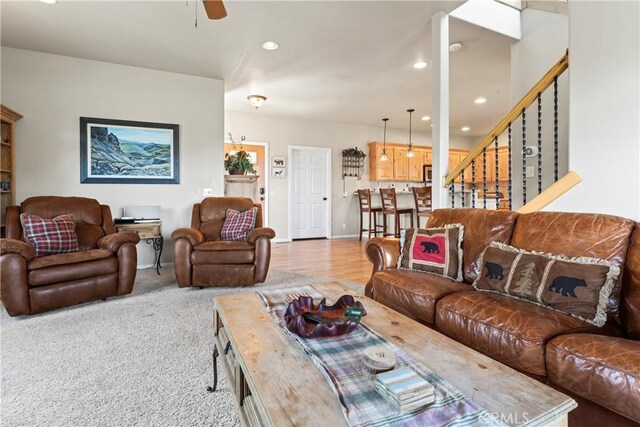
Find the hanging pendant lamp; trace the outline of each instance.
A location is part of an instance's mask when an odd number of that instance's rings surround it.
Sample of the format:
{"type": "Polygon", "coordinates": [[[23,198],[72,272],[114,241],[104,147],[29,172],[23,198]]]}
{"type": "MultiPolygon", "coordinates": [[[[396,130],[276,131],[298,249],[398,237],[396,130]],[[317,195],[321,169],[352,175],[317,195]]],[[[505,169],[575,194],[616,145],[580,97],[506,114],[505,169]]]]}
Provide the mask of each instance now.
{"type": "Polygon", "coordinates": [[[416,155],[415,154],[412,147],[412,141],[411,137],[412,131],[411,125],[412,119],[412,113],[416,110],[414,109],[408,109],[407,112],[409,112],[410,117],[409,126],[409,145],[406,156],[409,157],[413,157],[416,155]]]}
{"type": "Polygon", "coordinates": [[[386,153],[386,131],[388,118],[383,118],[384,126],[383,148],[383,151],[381,155],[379,160],[382,161],[388,161],[388,157],[386,153]]]}

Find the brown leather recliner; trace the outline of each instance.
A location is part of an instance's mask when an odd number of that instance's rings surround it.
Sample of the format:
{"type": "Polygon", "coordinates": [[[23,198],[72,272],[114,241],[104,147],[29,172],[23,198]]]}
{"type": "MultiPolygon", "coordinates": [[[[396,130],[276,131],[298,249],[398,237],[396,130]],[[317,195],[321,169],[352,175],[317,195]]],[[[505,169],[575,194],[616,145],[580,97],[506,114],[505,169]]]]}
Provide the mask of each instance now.
{"type": "Polygon", "coordinates": [[[265,282],[270,262],[271,239],[275,237],[274,229],[263,227],[261,204],[254,204],[251,199],[242,197],[209,197],[198,203],[193,205],[191,228],[178,228],[171,235],[175,241],[174,256],[174,265],[177,281],[180,287],[196,286],[200,287],[221,286],[245,286],[265,282]],[[233,209],[242,212],[254,207],[258,207],[255,228],[249,232],[247,241],[221,241],[221,233],[227,209],[233,209]]]}
{"type": "Polygon", "coordinates": [[[110,208],[91,198],[44,196],[28,198],[18,206],[9,206],[6,211],[6,238],[0,240],[0,287],[2,303],[10,316],[33,314],[114,296],[131,293],[136,275],[137,257],[136,245],[140,238],[132,232],[115,233],[110,208]],[[21,213],[28,213],[45,218],[51,218],[64,214],[72,214],[76,222],[76,231],[80,250],[76,252],[37,257],[33,246],[25,242],[19,217],[21,213]]]}

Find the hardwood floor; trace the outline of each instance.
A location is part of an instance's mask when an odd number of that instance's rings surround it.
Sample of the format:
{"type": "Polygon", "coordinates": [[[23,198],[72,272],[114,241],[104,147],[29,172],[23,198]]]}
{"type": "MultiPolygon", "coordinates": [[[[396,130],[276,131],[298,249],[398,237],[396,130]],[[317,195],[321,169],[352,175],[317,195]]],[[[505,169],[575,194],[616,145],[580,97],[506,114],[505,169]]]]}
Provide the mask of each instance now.
{"type": "Polygon", "coordinates": [[[366,240],[359,242],[357,238],[348,238],[350,239],[313,240],[295,241],[291,243],[278,243],[272,244],[272,255],[270,268],[303,274],[332,278],[336,278],[364,284],[368,281],[371,273],[372,265],[367,259],[364,250],[366,240]]]}

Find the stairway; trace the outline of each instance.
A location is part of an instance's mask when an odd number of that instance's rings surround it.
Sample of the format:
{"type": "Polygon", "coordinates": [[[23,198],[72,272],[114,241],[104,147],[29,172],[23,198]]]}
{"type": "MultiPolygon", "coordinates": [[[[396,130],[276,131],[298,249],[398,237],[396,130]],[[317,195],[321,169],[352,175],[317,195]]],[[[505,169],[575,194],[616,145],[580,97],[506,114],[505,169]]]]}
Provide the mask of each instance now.
{"type": "Polygon", "coordinates": [[[577,173],[569,171],[561,180],[560,171],[566,169],[567,159],[560,159],[558,124],[560,120],[566,121],[569,117],[559,117],[558,90],[568,90],[568,86],[560,89],[559,78],[569,67],[568,51],[523,97],[494,127],[445,179],[445,185],[449,190],[451,207],[518,210],[523,213],[541,209],[581,181],[577,173]],[[495,171],[494,177],[502,177],[491,182],[486,178],[495,171]],[[550,108],[553,114],[542,114],[550,108]],[[507,156],[501,155],[506,149],[507,156]],[[531,177],[538,178],[532,183],[531,177]]]}

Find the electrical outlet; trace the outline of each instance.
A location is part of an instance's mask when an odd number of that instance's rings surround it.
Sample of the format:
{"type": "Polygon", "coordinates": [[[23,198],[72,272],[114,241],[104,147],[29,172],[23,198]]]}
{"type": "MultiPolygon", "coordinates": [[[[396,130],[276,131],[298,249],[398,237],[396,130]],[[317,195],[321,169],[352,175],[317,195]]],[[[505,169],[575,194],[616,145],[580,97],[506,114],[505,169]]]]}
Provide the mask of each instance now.
{"type": "Polygon", "coordinates": [[[343,230],[346,229],[347,225],[348,224],[344,223],[342,225],[343,230]]]}
{"type": "Polygon", "coordinates": [[[527,166],[526,169],[526,176],[527,178],[531,178],[535,177],[535,170],[534,166],[527,166]]]}
{"type": "Polygon", "coordinates": [[[211,196],[212,194],[212,189],[210,188],[203,188],[203,192],[202,193],[204,197],[211,196]]]}
{"type": "Polygon", "coordinates": [[[270,196],[273,197],[277,197],[277,193],[276,190],[271,190],[270,192],[270,196]]]}

